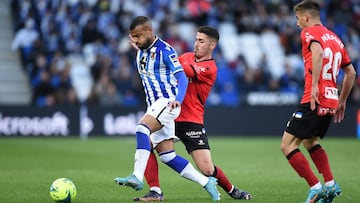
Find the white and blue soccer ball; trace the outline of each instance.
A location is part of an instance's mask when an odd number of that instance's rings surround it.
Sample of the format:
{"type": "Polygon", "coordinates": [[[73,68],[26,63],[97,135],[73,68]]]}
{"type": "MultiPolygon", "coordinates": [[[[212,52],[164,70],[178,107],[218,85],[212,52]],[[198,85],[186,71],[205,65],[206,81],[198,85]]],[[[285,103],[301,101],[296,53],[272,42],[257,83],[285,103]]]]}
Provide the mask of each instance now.
{"type": "Polygon", "coordinates": [[[72,202],[75,198],[77,194],[76,186],[75,185],[72,180],[71,180],[67,178],[58,178],[51,184],[50,189],[50,195],[51,197],[55,202],[68,203],[72,202]]]}

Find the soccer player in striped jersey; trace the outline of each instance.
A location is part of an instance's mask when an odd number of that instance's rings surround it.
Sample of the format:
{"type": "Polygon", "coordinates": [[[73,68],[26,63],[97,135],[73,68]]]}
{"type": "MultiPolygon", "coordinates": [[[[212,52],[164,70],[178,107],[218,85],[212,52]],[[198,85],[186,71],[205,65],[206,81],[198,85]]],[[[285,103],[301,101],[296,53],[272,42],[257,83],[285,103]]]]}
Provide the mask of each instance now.
{"type": "MultiPolygon", "coordinates": [[[[246,200],[250,200],[252,197],[250,193],[239,189],[232,184],[219,166],[215,166],[212,162],[210,148],[204,125],[204,114],[206,101],[215,82],[217,74],[217,67],[214,59],[212,58],[214,49],[216,48],[219,38],[219,34],[217,30],[208,26],[198,27],[198,31],[195,38],[194,51],[182,54],[179,59],[189,80],[189,84],[187,90],[184,100],[181,106],[181,111],[179,116],[175,121],[175,133],[181,140],[185,146],[187,151],[192,157],[198,169],[207,176],[217,178],[220,186],[234,199],[246,200]]],[[[145,173],[145,176],[151,190],[145,196],[135,198],[135,201],[162,201],[164,198],[160,188],[158,173],[158,167],[155,154],[151,153],[145,173]]]]}
{"type": "Polygon", "coordinates": [[[333,118],[335,123],[343,121],[347,98],[353,85],[355,78],[355,71],[347,52],[342,41],[331,31],[322,25],[320,18],[320,4],[313,0],[305,0],[294,6],[294,10],[297,20],[297,24],[302,30],[300,35],[302,44],[302,53],[304,61],[305,77],[304,93],[299,106],[288,123],[282,138],[281,149],[289,163],[298,174],[305,179],[310,188],[307,196],[306,203],[320,202],[325,203],[331,203],[335,197],[341,194],[340,186],[335,182],[329,162],[327,154],[319,142],[325,135],[333,118]],[[322,185],[312,170],[308,161],[298,148],[301,143],[304,145],[315,165],[324,178],[325,186],[322,185]],[[339,95],[336,82],[340,68],[344,73],[341,92],[339,95]]]}
{"type": "Polygon", "coordinates": [[[153,32],[150,20],[144,16],[138,16],[132,22],[129,27],[131,40],[138,49],[136,59],[138,71],[140,75],[146,96],[147,110],[145,114],[141,119],[136,128],[136,146],[134,168],[133,172],[130,176],[123,178],[118,177],[114,179],[117,184],[127,186],[140,191],[144,185],[143,180],[145,171],[149,156],[153,148],[158,152],[161,161],[173,169],[183,177],[199,184],[208,192],[212,200],[216,201],[220,200],[220,195],[216,188],[217,182],[216,178],[211,177],[207,177],[195,170],[195,169],[189,161],[176,154],[174,148],[174,140],[178,139],[175,135],[175,127],[174,120],[180,114],[181,105],[187,89],[188,81],[174,49],[164,41],[158,38],[153,32]]]}

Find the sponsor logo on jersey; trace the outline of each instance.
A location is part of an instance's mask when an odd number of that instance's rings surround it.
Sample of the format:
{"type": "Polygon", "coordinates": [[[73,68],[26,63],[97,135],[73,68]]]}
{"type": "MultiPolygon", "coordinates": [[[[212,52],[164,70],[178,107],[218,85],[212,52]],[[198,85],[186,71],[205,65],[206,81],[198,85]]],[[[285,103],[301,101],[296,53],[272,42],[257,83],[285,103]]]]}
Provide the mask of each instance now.
{"type": "Polygon", "coordinates": [[[173,54],[169,55],[170,60],[173,64],[175,67],[181,66],[177,56],[176,54],[173,54]]]}
{"type": "Polygon", "coordinates": [[[325,98],[338,100],[338,89],[333,87],[325,87],[325,98]]]}
{"type": "Polygon", "coordinates": [[[334,115],[336,113],[336,109],[332,108],[323,107],[319,107],[318,110],[318,114],[319,116],[323,116],[329,114],[334,115]]]}
{"type": "Polygon", "coordinates": [[[189,131],[185,133],[189,138],[198,138],[203,134],[202,131],[189,131]]]}

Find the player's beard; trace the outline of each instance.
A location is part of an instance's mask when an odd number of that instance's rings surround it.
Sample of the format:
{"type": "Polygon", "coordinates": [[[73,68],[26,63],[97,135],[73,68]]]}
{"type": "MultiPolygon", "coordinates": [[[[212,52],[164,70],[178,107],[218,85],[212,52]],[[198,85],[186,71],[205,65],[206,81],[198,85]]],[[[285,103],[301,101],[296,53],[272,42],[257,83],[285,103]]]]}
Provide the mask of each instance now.
{"type": "Polygon", "coordinates": [[[145,42],[140,46],[141,45],[136,45],[141,49],[145,49],[149,48],[149,47],[152,43],[151,38],[147,38],[145,42]]]}

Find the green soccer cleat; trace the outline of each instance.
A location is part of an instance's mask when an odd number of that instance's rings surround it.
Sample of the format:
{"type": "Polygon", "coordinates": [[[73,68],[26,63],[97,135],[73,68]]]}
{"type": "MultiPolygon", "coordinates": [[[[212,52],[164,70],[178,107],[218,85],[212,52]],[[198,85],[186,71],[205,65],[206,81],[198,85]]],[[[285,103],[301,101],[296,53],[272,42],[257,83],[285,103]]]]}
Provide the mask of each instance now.
{"type": "Polygon", "coordinates": [[[322,200],[322,198],[326,197],[326,191],[321,188],[319,189],[310,189],[307,194],[308,194],[306,201],[303,203],[314,203],[320,201],[318,200],[322,200]]]}
{"type": "Polygon", "coordinates": [[[204,188],[210,195],[212,200],[217,201],[221,200],[220,199],[220,194],[217,189],[216,184],[217,186],[217,179],[213,177],[209,177],[208,183],[204,186],[204,188]]]}
{"type": "Polygon", "coordinates": [[[141,190],[143,189],[144,185],[144,183],[138,180],[138,178],[134,175],[130,175],[130,176],[123,178],[116,177],[114,180],[118,185],[122,185],[130,187],[136,190],[136,191],[141,190]]]}

